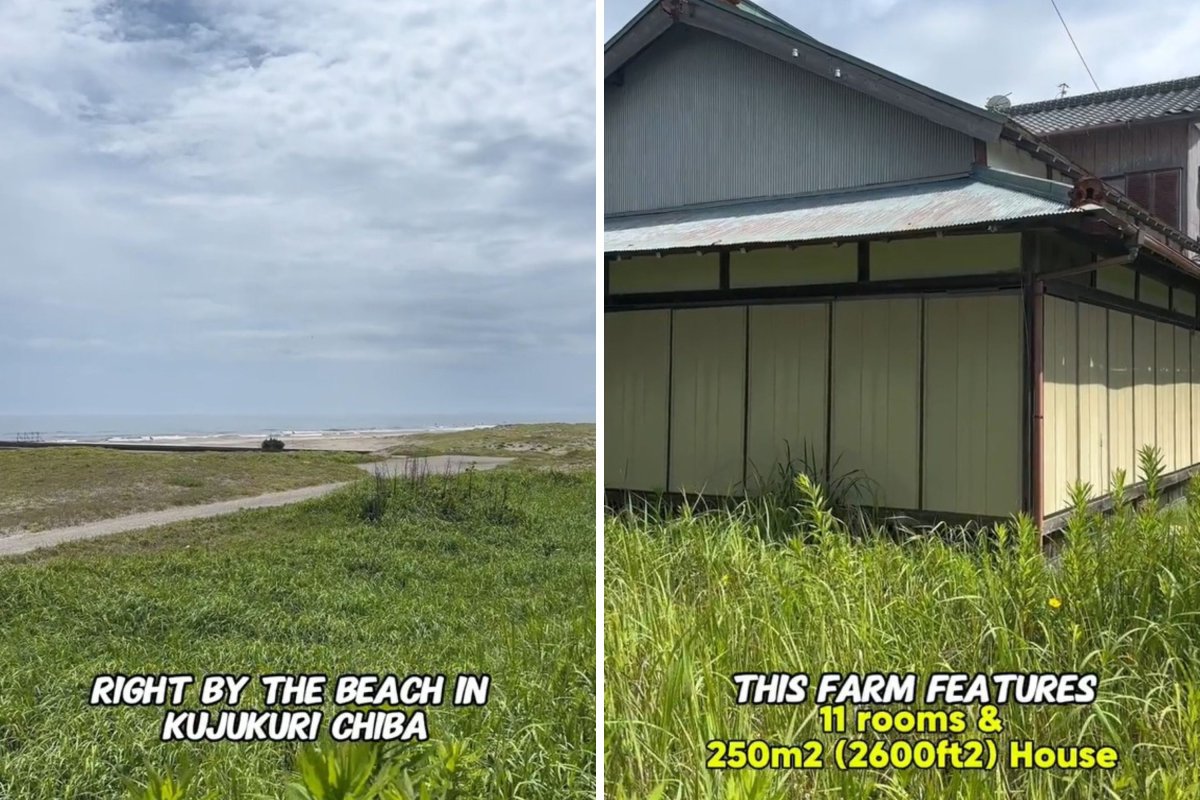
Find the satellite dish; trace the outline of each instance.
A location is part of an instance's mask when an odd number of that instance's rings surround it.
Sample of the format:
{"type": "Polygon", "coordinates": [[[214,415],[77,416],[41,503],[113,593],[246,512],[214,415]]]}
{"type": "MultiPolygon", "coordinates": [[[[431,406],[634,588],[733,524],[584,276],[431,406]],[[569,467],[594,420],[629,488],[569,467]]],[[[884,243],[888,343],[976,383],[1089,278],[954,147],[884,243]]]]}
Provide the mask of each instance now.
{"type": "Polygon", "coordinates": [[[1012,107],[1012,104],[1007,95],[995,95],[988,99],[985,105],[986,109],[994,112],[1003,113],[1012,107]]]}

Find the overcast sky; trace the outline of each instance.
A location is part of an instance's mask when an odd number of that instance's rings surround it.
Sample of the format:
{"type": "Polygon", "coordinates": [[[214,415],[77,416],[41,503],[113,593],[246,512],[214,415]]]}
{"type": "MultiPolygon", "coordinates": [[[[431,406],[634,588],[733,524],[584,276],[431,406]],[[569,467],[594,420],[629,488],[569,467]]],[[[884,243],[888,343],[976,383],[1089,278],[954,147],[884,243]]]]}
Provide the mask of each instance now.
{"type": "Polygon", "coordinates": [[[592,416],[594,403],[595,13],[593,4],[479,0],[419,4],[386,0],[115,0],[1,0],[0,5],[0,413],[312,413],[470,411],[592,416]]]}
{"type": "MultiPolygon", "coordinates": [[[[981,105],[993,94],[1009,94],[1014,104],[1057,97],[1059,83],[1067,82],[1071,95],[1095,91],[1049,0],[762,0],[758,4],[825,43],[965,101],[981,105]]],[[[1102,90],[1200,74],[1200,50],[1195,39],[1200,28],[1200,4],[1190,0],[1148,0],[1139,4],[1117,0],[1058,0],[1058,5],[1102,90]]],[[[607,0],[604,8],[606,40],[647,4],[641,0],[607,0]]]]}

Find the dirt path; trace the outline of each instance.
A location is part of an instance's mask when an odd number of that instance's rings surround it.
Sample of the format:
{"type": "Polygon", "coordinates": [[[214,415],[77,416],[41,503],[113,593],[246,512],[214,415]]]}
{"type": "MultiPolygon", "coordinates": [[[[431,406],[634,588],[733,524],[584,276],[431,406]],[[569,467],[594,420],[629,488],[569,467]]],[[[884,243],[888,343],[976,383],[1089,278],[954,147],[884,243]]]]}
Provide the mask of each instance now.
{"type": "MultiPolygon", "coordinates": [[[[282,506],[323,496],[349,484],[344,481],[224,501],[145,512],[72,526],[0,536],[0,557],[20,554],[77,540],[93,538],[170,524],[183,521],[224,515],[244,510],[282,506]]],[[[385,476],[406,476],[413,470],[435,475],[456,474],[472,467],[478,470],[491,470],[513,460],[504,458],[446,455],[413,460],[403,457],[357,465],[366,471],[385,476]]]]}

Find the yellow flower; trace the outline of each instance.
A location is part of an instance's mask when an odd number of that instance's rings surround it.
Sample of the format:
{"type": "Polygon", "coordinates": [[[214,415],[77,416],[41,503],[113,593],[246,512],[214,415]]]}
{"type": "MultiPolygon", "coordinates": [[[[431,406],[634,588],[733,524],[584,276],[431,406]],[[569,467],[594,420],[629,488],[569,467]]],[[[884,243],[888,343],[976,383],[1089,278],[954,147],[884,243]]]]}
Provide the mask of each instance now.
{"type": "Polygon", "coordinates": [[[1048,604],[1051,608],[1056,610],[1061,608],[1063,604],[1061,599],[1057,597],[1052,597],[1048,599],[1048,604]]]}

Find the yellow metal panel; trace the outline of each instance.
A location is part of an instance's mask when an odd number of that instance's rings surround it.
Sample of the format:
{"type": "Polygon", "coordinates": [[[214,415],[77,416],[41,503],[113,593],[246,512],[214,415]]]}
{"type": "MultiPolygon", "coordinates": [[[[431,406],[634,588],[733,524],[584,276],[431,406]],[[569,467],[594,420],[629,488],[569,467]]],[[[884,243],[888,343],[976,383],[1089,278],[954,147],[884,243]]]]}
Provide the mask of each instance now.
{"type": "Polygon", "coordinates": [[[692,254],[639,257],[609,261],[608,285],[610,294],[619,294],[707,289],[717,289],[720,285],[720,256],[714,253],[701,255],[692,254]]]}
{"type": "Polygon", "coordinates": [[[746,287],[823,284],[857,281],[857,248],[853,245],[836,247],[832,245],[815,245],[794,249],[783,248],[730,253],[730,286],[734,288],[746,287]]]}
{"type": "MultiPolygon", "coordinates": [[[[1136,315],[1133,320],[1134,392],[1134,441],[1135,451],[1140,451],[1144,446],[1156,444],[1156,404],[1155,341],[1155,321],[1136,315]]],[[[1142,479],[1139,473],[1135,480],[1142,479]]]]}
{"type": "Polygon", "coordinates": [[[604,395],[604,479],[606,488],[661,491],[666,488],[667,458],[669,346],[670,312],[665,310],[607,313],[604,319],[605,354],[604,395]]]}
{"type": "Polygon", "coordinates": [[[872,280],[886,280],[1016,271],[1020,266],[1020,234],[989,234],[979,235],[936,237],[897,240],[890,242],[872,242],[870,246],[870,276],[872,280]]]}
{"type": "Polygon", "coordinates": [[[1078,307],[1079,321],[1078,367],[1079,429],[1079,480],[1091,484],[1093,497],[1101,496],[1109,490],[1110,475],[1109,470],[1108,371],[1108,315],[1105,309],[1081,303],[1078,307]]]}
{"type": "Polygon", "coordinates": [[[1077,310],[1076,303],[1053,297],[1045,297],[1043,307],[1043,468],[1043,500],[1045,513],[1050,514],[1067,508],[1069,487],[1079,478],[1077,347],[1077,310]]]}
{"type": "Polygon", "coordinates": [[[1017,296],[990,297],[931,299],[925,303],[925,365],[923,475],[923,508],[935,511],[1004,516],[1021,509],[1021,347],[1020,302],[1017,296]]]}
{"type": "Polygon", "coordinates": [[[1141,274],[1139,286],[1139,301],[1163,308],[1170,308],[1170,295],[1167,285],[1149,278],[1141,274]]]}
{"type": "Polygon", "coordinates": [[[721,495],[740,494],[742,486],[744,464],[746,307],[726,307],[674,311],[671,378],[670,461],[669,486],[672,491],[721,495]]]}
{"type": "Polygon", "coordinates": [[[1180,327],[1174,327],[1175,345],[1175,374],[1174,381],[1175,403],[1175,452],[1178,470],[1196,463],[1196,455],[1192,449],[1193,424],[1191,412],[1191,394],[1192,366],[1190,348],[1190,335],[1188,330],[1180,327]]]}
{"type": "Polygon", "coordinates": [[[1173,304],[1174,310],[1192,317],[1196,316],[1196,297],[1193,293],[1180,289],[1176,289],[1172,292],[1173,304]]]}
{"type": "Polygon", "coordinates": [[[1135,295],[1135,272],[1128,267],[1114,266],[1096,270],[1097,288],[1108,293],[1132,299],[1135,295]]]}
{"type": "Polygon", "coordinates": [[[920,385],[920,307],[917,299],[874,299],[854,301],[839,301],[834,304],[832,384],[831,460],[835,474],[858,470],[876,485],[874,495],[859,500],[897,508],[916,508],[917,501],[919,401],[920,385]]]}
{"type": "Polygon", "coordinates": [[[1155,383],[1156,415],[1155,440],[1160,449],[1165,469],[1170,473],[1180,466],[1177,458],[1175,444],[1175,397],[1174,384],[1175,374],[1174,355],[1175,339],[1172,325],[1158,321],[1155,325],[1156,344],[1155,349],[1155,383]]]}
{"type": "Polygon", "coordinates": [[[1126,486],[1136,480],[1136,460],[1134,426],[1134,394],[1133,325],[1131,315],[1122,312],[1108,311],[1108,363],[1109,440],[1111,447],[1109,457],[1109,478],[1118,469],[1124,469],[1126,476],[1126,486]]]}
{"type": "Polygon", "coordinates": [[[779,306],[757,306],[750,309],[749,332],[749,367],[747,438],[747,480],[752,488],[760,488],[777,477],[777,468],[799,460],[811,460],[818,466],[824,465],[827,433],[828,344],[829,304],[779,306]]]}
{"type": "MultiPolygon", "coordinates": [[[[1191,360],[1193,365],[1191,372],[1191,383],[1189,417],[1200,412],[1200,333],[1190,332],[1190,339],[1191,360]]],[[[1200,424],[1193,423],[1191,431],[1192,456],[1195,462],[1200,463],[1200,424]]]]}

